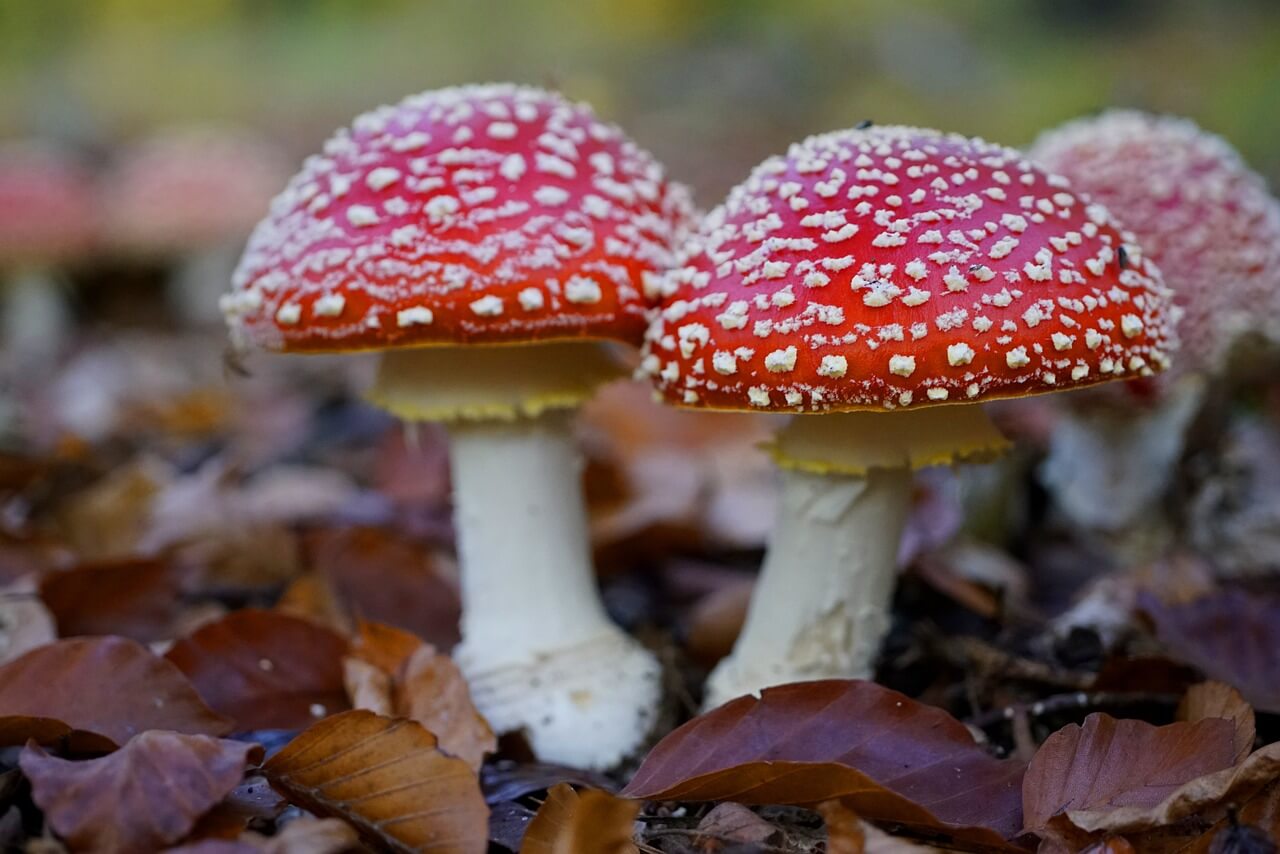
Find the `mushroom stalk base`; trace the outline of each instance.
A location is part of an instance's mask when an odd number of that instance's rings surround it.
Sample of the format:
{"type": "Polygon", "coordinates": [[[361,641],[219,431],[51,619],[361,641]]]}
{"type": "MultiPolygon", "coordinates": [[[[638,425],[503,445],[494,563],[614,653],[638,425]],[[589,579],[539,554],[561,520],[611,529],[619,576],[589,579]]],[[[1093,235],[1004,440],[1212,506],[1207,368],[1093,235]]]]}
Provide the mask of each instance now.
{"type": "Polygon", "coordinates": [[[71,323],[69,314],[58,278],[46,270],[39,268],[20,269],[4,283],[2,311],[3,347],[12,369],[49,361],[56,357],[67,337],[71,323]]]}
{"type": "Polygon", "coordinates": [[[568,413],[547,413],[538,418],[509,421],[459,421],[449,425],[455,508],[462,571],[463,639],[454,656],[467,677],[475,704],[498,733],[523,730],[538,758],[583,767],[608,768],[638,748],[652,726],[660,695],[660,665],[650,653],[609,621],[599,597],[591,561],[581,478],[582,465],[572,438],[568,413]]]}
{"type": "Polygon", "coordinates": [[[786,468],[776,527],[741,634],[730,657],[721,662],[708,680],[704,706],[710,709],[738,696],[780,683],[831,678],[869,677],[889,620],[889,606],[896,579],[896,556],[909,505],[912,478],[909,467],[870,470],[865,476],[827,475],[786,468]]]}

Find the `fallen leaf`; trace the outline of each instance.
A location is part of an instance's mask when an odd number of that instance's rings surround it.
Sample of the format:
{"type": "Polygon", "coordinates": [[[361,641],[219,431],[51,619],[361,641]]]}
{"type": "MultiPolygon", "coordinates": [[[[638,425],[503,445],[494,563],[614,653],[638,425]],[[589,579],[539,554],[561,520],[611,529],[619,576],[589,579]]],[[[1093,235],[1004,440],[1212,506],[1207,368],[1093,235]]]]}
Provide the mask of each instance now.
{"type": "Polygon", "coordinates": [[[172,638],[178,617],[179,584],[177,576],[169,564],[163,560],[134,558],[86,564],[67,570],[46,574],[40,581],[40,596],[56,619],[59,632],[64,636],[101,635],[122,635],[145,643],[172,638]]]}
{"type": "Polygon", "coordinates": [[[1198,668],[1211,678],[1232,685],[1257,709],[1280,713],[1280,657],[1274,653],[1280,646],[1280,597],[1234,587],[1223,587],[1217,592],[1183,603],[1168,603],[1147,592],[1139,595],[1139,606],[1154,622],[1158,638],[1174,657],[1198,668]]]}
{"type": "Polygon", "coordinates": [[[308,619],[344,634],[349,634],[352,630],[351,619],[326,580],[313,574],[305,574],[295,579],[288,585],[275,604],[275,610],[296,617],[308,619]]]}
{"type": "Polygon", "coordinates": [[[165,854],[338,854],[359,850],[358,835],[350,825],[339,819],[313,817],[304,815],[290,821],[276,834],[269,837],[249,830],[233,840],[202,840],[166,850],[165,854]]]}
{"type": "Polygon", "coordinates": [[[602,791],[590,789],[579,792],[562,782],[551,789],[545,801],[529,825],[520,850],[522,854],[639,854],[633,839],[634,820],[640,808],[639,803],[622,799],[602,791]]]}
{"type": "Polygon", "coordinates": [[[1228,685],[1218,682],[1204,682],[1189,688],[1179,705],[1177,712],[1178,719],[1184,721],[1218,718],[1230,720],[1234,726],[1234,741],[1236,749],[1235,764],[1242,762],[1252,751],[1256,736],[1255,715],[1253,709],[1235,689],[1228,685]]]}
{"type": "Polygon", "coordinates": [[[708,849],[725,843],[755,845],[763,845],[781,834],[779,828],[766,820],[744,805],[732,801],[715,805],[699,822],[696,829],[702,845],[708,849]]]}
{"type": "Polygon", "coordinates": [[[487,811],[477,778],[464,761],[446,755],[438,749],[436,738],[417,722],[380,716],[361,709],[330,716],[305,730],[263,766],[263,773],[291,802],[314,813],[342,818],[355,826],[369,843],[400,852],[423,851],[444,854],[482,854],[487,846],[487,811]]]}
{"type": "Polygon", "coordinates": [[[314,572],[326,579],[354,617],[388,624],[411,632],[442,650],[450,650],[459,639],[460,603],[455,585],[444,573],[437,557],[427,546],[383,528],[356,527],[331,530],[312,531],[304,541],[314,572]]]}
{"type": "Polygon", "coordinates": [[[219,803],[203,816],[192,831],[188,839],[197,840],[213,838],[220,839],[234,839],[248,828],[250,821],[274,821],[288,805],[261,775],[251,774],[239,784],[219,803]]]}
{"type": "Polygon", "coordinates": [[[581,787],[594,788],[612,792],[617,788],[608,776],[597,772],[540,762],[516,763],[509,760],[498,760],[483,767],[480,774],[482,788],[488,803],[493,804],[516,800],[530,794],[547,790],[559,783],[568,783],[581,787]]]}
{"type": "Polygon", "coordinates": [[[745,696],[692,720],[668,735],[652,750],[622,794],[651,800],[734,801],[750,804],[814,805],[829,800],[839,800],[868,820],[894,823],[999,849],[1021,828],[1020,784],[1025,767],[1019,762],[995,759],[974,742],[968,728],[944,712],[867,681],[827,680],[786,685],[764,690],[759,698],[745,696]]]}
{"type": "Polygon", "coordinates": [[[82,560],[107,560],[127,557],[139,552],[139,546],[151,522],[153,501],[174,476],[170,465],[152,457],[142,457],[124,466],[118,468],[89,487],[75,493],[62,504],[58,516],[58,538],[72,548],[82,560]]]}
{"type": "Polygon", "coordinates": [[[351,654],[377,667],[390,674],[398,670],[423,643],[423,639],[408,631],[378,622],[359,620],[357,624],[356,634],[351,643],[351,654]]]}
{"type": "Polygon", "coordinates": [[[319,717],[349,708],[343,682],[342,659],[348,649],[347,641],[335,632],[314,623],[280,613],[255,609],[242,609],[203,626],[175,643],[165,656],[186,674],[212,708],[234,720],[239,730],[303,728],[319,717]]]}
{"type": "Polygon", "coordinates": [[[73,851],[112,854],[154,850],[183,838],[200,818],[239,783],[254,754],[260,757],[262,748],[248,743],[164,731],[150,731],[140,734],[115,753],[95,760],[71,761],[49,756],[39,746],[27,745],[19,757],[20,767],[31,783],[32,797],[53,829],[66,841],[73,851]]]}
{"type": "Polygon", "coordinates": [[[1156,726],[1138,720],[1119,720],[1096,712],[1087,717],[1083,726],[1072,724],[1054,733],[1042,744],[1029,765],[1022,785],[1025,829],[1034,832],[1048,828],[1052,819],[1060,814],[1099,813],[1124,807],[1149,810],[1188,781],[1235,765],[1234,723],[1218,718],[1156,726]]]}
{"type": "Polygon", "coordinates": [[[362,621],[359,626],[359,634],[352,646],[353,656],[344,660],[344,682],[353,706],[382,714],[403,716],[419,722],[438,738],[442,750],[466,761],[475,769],[479,770],[485,755],[496,751],[497,741],[492,730],[473,704],[465,677],[449,657],[439,653],[430,645],[398,629],[362,621]]]}
{"type": "Polygon", "coordinates": [[[1067,817],[1073,825],[1087,832],[1127,833],[1172,825],[1190,816],[1208,813],[1213,807],[1247,802],[1263,788],[1280,780],[1280,741],[1255,751],[1241,764],[1191,779],[1165,795],[1160,801],[1149,805],[1136,804],[1115,809],[1082,809],[1068,811],[1067,817]]]}
{"type": "Polygon", "coordinates": [[[466,680],[456,665],[446,656],[438,653],[429,645],[424,645],[414,652],[396,675],[396,712],[420,723],[436,736],[442,750],[465,761],[474,769],[479,769],[486,754],[495,752],[497,741],[493,731],[474,706],[466,680]]]}
{"type": "Polygon", "coordinates": [[[164,729],[193,734],[222,735],[230,731],[231,723],[204,704],[195,688],[178,668],[133,640],[111,636],[63,640],[42,646],[0,667],[0,730],[9,745],[26,741],[13,741],[27,726],[42,727],[49,725],[31,719],[53,719],[72,729],[100,734],[120,746],[145,729],[164,729]]]}
{"type": "Polygon", "coordinates": [[[825,821],[827,833],[827,854],[924,854],[944,851],[932,846],[922,845],[900,837],[892,836],[863,821],[851,810],[838,801],[828,801],[817,805],[816,809],[825,821]]]}
{"type": "Polygon", "coordinates": [[[349,656],[343,659],[344,686],[352,708],[363,709],[385,716],[395,716],[394,685],[392,676],[380,668],[362,659],[349,656]]]}
{"type": "Polygon", "coordinates": [[[52,642],[58,637],[53,616],[38,597],[34,578],[19,578],[0,590],[0,664],[18,657],[33,649],[52,642]]]}

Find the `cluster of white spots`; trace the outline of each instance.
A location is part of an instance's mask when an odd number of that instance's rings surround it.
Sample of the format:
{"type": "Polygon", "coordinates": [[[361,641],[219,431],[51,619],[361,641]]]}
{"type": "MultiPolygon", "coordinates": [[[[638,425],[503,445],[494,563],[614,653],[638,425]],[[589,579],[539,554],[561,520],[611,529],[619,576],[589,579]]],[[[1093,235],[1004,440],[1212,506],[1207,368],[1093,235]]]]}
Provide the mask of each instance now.
{"type": "Polygon", "coordinates": [[[344,349],[429,341],[474,340],[535,340],[590,332],[636,340],[644,328],[644,285],[673,264],[674,248],[690,227],[692,212],[684,189],[665,180],[660,166],[616,129],[597,120],[588,108],[536,89],[494,84],[428,92],[360,116],[303,165],[254,232],[222,308],[240,337],[272,349],[344,349]]]}
{"type": "Polygon", "coordinates": [[[1147,374],[1166,367],[1173,345],[1170,294],[1131,237],[1118,231],[1105,208],[1077,196],[1065,180],[1043,172],[1015,150],[976,140],[911,128],[875,127],[812,137],[760,165],[703,223],[682,249],[680,263],[652,288],[663,300],[648,328],[643,369],[672,401],[696,405],[812,410],[899,407],[1037,393],[1080,383],[1147,374]],[[709,333],[696,339],[672,331],[693,321],[709,333]]]}
{"type": "MultiPolygon", "coordinates": [[[[1096,117],[1074,121],[1043,135],[1031,149],[1031,156],[1091,195],[1132,232],[1148,257],[1156,263],[1185,314],[1181,322],[1183,348],[1175,363],[1174,376],[1186,371],[1214,373],[1225,369],[1234,342],[1242,335],[1259,335],[1273,343],[1280,342],[1280,203],[1268,192],[1264,180],[1250,169],[1226,141],[1202,130],[1189,120],[1124,111],[1110,111],[1096,117]]],[[[1123,334],[1142,334],[1137,323],[1120,319],[1123,334]]]]}

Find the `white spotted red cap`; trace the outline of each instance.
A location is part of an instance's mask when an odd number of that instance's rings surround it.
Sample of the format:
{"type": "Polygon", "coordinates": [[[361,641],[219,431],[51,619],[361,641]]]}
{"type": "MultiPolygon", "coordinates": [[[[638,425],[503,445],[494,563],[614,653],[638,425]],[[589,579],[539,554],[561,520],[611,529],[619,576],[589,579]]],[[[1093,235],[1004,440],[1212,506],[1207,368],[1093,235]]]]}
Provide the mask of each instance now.
{"type": "Polygon", "coordinates": [[[363,115],[328,141],[322,154],[308,159],[255,231],[223,307],[232,329],[259,347],[289,351],[343,351],[429,344],[514,343],[562,339],[611,338],[638,343],[645,324],[644,281],[671,263],[673,242],[686,228],[692,211],[684,188],[667,181],[659,164],[615,127],[597,119],[590,108],[539,89],[499,84],[460,87],[422,93],[363,115]]]}
{"type": "Polygon", "coordinates": [[[1164,370],[1175,344],[1169,294],[1155,268],[1102,207],[1036,166],[1018,151],[977,139],[910,127],[872,126],[811,137],[759,165],[706,220],[664,281],[661,307],[646,335],[644,370],[672,403],[710,408],[809,411],[893,409],[1031,395],[1164,370]]]}

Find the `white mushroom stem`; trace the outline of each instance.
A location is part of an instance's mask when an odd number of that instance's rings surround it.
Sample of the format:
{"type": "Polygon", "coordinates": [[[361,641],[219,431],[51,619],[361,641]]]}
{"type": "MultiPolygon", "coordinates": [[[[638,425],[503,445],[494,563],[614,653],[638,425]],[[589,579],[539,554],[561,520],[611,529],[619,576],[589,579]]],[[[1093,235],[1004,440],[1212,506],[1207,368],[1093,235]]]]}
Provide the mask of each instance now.
{"type": "Polygon", "coordinates": [[[70,317],[59,281],[45,269],[32,267],[17,270],[3,286],[2,301],[4,351],[12,361],[25,365],[47,362],[56,356],[67,336],[70,325],[70,317]]]}
{"type": "Polygon", "coordinates": [[[872,675],[881,642],[890,624],[889,608],[896,579],[898,550],[910,503],[914,466],[993,454],[1006,444],[977,406],[963,406],[891,414],[865,413],[797,417],[778,437],[774,451],[782,470],[783,486],[776,525],[743,628],[731,655],[716,668],[707,682],[704,705],[707,709],[776,684],[830,678],[866,678],[872,675]]]}
{"type": "Polygon", "coordinates": [[[618,374],[618,368],[598,344],[573,342],[522,347],[425,348],[387,352],[382,360],[373,399],[407,419],[442,418],[448,421],[463,603],[462,642],[453,655],[466,676],[477,707],[497,732],[523,731],[539,759],[583,767],[606,768],[636,752],[652,728],[661,693],[661,667],[654,656],[608,620],[595,583],[582,485],[582,464],[570,430],[572,411],[601,383],[618,374]]]}
{"type": "Polygon", "coordinates": [[[896,575],[896,554],[909,503],[912,473],[906,468],[874,470],[864,477],[820,475],[797,470],[784,471],[778,520],[742,632],[731,656],[716,669],[706,686],[706,707],[713,707],[741,695],[782,683],[838,677],[866,677],[871,674],[880,644],[889,624],[888,612],[896,575]]]}
{"type": "Polygon", "coordinates": [[[1065,407],[1050,438],[1048,455],[1041,469],[1041,476],[1061,511],[1078,527],[1108,534],[1123,535],[1140,553],[1126,556],[1137,561],[1159,549],[1154,542],[1141,547],[1133,536],[1138,527],[1155,534],[1143,521],[1163,518],[1153,509],[1169,488],[1185,443],[1186,432],[1205,397],[1205,381],[1189,374],[1173,386],[1152,408],[1096,406],[1088,409],[1065,407]]]}

